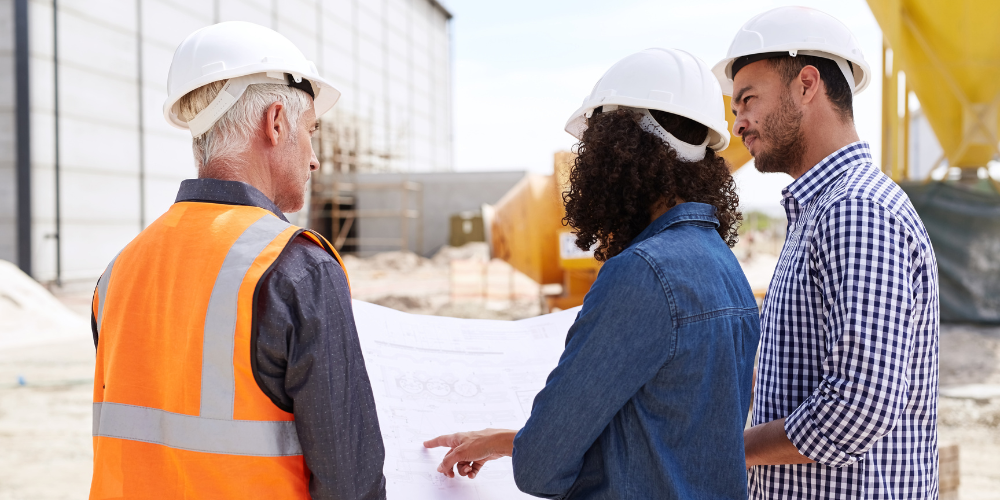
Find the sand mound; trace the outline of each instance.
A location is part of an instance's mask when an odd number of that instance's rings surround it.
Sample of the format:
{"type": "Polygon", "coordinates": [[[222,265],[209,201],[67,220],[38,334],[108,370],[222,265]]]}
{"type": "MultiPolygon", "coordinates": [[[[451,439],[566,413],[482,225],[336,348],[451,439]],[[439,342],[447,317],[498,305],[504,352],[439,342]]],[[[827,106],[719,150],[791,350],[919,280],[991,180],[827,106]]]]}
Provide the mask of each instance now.
{"type": "Polygon", "coordinates": [[[65,339],[77,336],[90,336],[89,318],[84,318],[72,312],[38,283],[10,262],[0,260],[0,348],[4,348],[65,339]]]}

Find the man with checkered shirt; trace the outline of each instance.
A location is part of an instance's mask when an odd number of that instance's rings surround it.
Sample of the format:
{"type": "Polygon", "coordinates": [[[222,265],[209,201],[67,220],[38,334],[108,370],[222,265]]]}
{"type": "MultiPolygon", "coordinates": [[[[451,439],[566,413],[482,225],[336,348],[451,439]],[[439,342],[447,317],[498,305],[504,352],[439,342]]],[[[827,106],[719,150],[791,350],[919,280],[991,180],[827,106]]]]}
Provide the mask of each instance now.
{"type": "Polygon", "coordinates": [[[754,397],[752,427],[744,432],[750,499],[920,499],[937,498],[938,284],[936,259],[926,230],[906,194],[874,165],[868,144],[859,140],[853,121],[853,96],[867,85],[871,74],[856,40],[845,25],[818,10],[785,6],[759,15],[742,26],[726,56],[713,70],[732,97],[733,132],[742,137],[760,172],[786,172],[795,179],[783,192],[783,203],[788,219],[788,234],[760,316],[762,333],[754,397]]]}

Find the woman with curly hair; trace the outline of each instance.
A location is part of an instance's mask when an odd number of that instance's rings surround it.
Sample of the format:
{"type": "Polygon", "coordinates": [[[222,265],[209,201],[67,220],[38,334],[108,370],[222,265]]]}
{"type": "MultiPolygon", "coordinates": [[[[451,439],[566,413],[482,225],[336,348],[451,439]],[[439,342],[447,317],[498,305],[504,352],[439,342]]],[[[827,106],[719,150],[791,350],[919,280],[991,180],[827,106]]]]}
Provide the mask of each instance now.
{"type": "Polygon", "coordinates": [[[632,499],[747,498],[743,434],[749,406],[754,357],[759,337],[758,309],[749,285],[731,250],[741,216],[728,163],[715,152],[725,148],[729,138],[720,87],[705,63],[680,50],[650,49],[622,59],[603,76],[584,105],[566,126],[580,141],[565,202],[567,224],[575,228],[580,249],[595,248],[595,257],[605,263],[568,334],[565,351],[534,402],[528,421],[520,431],[495,429],[441,436],[424,445],[452,447],[437,470],[449,476],[475,477],[487,460],[512,455],[515,482],[522,491],[539,497],[583,499],[632,499]]]}

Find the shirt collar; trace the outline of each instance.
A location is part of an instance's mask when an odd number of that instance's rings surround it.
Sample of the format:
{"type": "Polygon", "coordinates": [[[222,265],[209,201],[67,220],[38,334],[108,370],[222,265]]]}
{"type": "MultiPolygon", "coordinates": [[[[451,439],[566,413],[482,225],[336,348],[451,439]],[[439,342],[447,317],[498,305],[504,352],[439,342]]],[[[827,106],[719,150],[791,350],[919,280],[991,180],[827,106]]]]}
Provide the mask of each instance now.
{"type": "Polygon", "coordinates": [[[175,202],[204,202],[259,207],[270,211],[283,221],[288,222],[284,215],[271,199],[249,184],[237,181],[229,181],[207,178],[200,179],[190,179],[182,181],[175,202]]]}
{"type": "Polygon", "coordinates": [[[720,223],[715,215],[716,211],[714,206],[707,204],[695,202],[687,202],[676,205],[655,220],[650,224],[631,242],[630,246],[649,238],[675,224],[694,221],[710,223],[717,227],[720,223]]]}
{"type": "Polygon", "coordinates": [[[821,192],[831,183],[837,179],[854,164],[860,161],[872,162],[872,157],[868,143],[864,141],[859,141],[847,145],[826,157],[785,188],[782,193],[785,200],[792,198],[801,206],[806,206],[817,194],[821,192]]]}

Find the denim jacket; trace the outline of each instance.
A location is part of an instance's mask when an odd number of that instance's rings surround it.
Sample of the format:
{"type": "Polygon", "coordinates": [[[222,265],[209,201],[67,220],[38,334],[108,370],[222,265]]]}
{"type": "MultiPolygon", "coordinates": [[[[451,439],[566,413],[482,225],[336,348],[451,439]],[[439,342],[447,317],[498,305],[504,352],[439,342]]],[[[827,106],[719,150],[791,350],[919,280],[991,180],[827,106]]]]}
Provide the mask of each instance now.
{"type": "Polygon", "coordinates": [[[755,299],[735,256],[718,235],[714,206],[698,203],[682,203],[655,220],[622,253],[606,261],[567,337],[564,353],[534,401],[530,418],[515,438],[513,456],[514,478],[520,490],[535,496],[549,498],[645,500],[650,499],[745,499],[747,495],[743,432],[750,403],[753,366],[759,335],[759,319],[755,299]]]}

